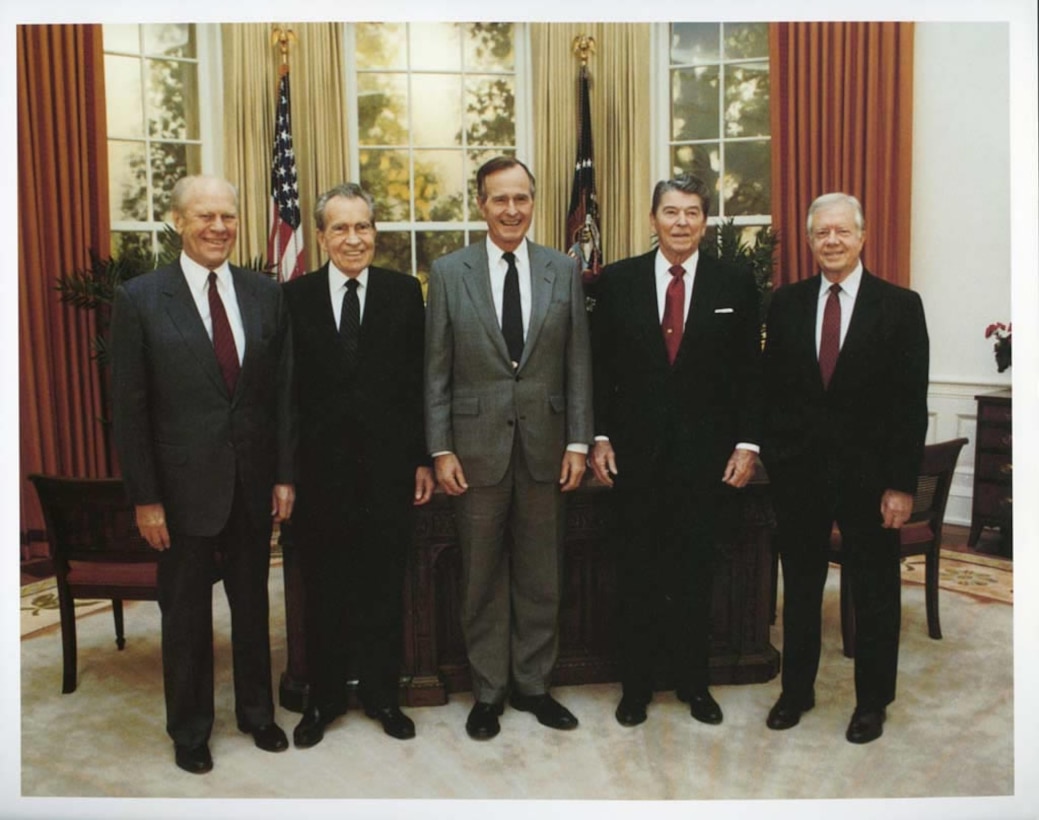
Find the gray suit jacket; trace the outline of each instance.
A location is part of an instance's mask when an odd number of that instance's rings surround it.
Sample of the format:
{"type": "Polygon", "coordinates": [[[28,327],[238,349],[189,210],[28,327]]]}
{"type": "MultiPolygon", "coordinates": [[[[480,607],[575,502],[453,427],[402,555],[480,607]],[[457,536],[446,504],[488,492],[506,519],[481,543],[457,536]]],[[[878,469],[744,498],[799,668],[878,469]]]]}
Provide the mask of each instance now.
{"type": "Polygon", "coordinates": [[[514,433],[518,428],[530,472],[537,481],[557,481],[563,454],[568,443],[590,443],[593,436],[591,394],[591,364],[587,317],[579,265],[562,253],[528,242],[531,271],[531,314],[520,366],[514,373],[493,304],[485,242],[480,241],[437,260],[432,267],[428,289],[425,361],[425,415],[429,452],[452,451],[458,456],[470,486],[490,486],[501,480],[510,462],[514,433]]]}
{"type": "Polygon", "coordinates": [[[218,534],[229,517],[237,479],[244,486],[249,511],[258,525],[269,519],[273,484],[294,482],[295,419],[291,385],[291,338],[281,288],[265,275],[232,266],[231,270],[245,333],[245,354],[234,394],[229,394],[220,372],[213,347],[178,262],[128,281],[116,290],[111,331],[114,434],[129,498],[135,504],[163,503],[170,532],[202,537],[218,534]]]}

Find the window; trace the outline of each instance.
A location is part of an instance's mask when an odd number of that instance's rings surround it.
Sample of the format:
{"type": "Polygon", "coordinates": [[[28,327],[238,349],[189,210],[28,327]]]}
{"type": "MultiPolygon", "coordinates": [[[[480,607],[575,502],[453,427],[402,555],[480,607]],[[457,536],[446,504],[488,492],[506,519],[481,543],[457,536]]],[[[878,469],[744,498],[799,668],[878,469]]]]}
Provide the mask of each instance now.
{"type": "Polygon", "coordinates": [[[158,250],[157,238],[168,215],[173,184],[183,175],[202,171],[202,148],[199,95],[199,64],[196,26],[187,24],[104,25],[103,30],[107,115],[112,254],[150,256],[158,250]]]}
{"type": "Polygon", "coordinates": [[[379,231],[376,264],[425,276],[436,258],[485,236],[485,225],[476,203],[475,174],[480,165],[495,154],[515,155],[522,146],[522,105],[518,102],[522,52],[518,45],[523,26],[506,23],[359,23],[349,27],[350,49],[351,146],[353,175],[375,198],[379,231]]]}
{"type": "Polygon", "coordinates": [[[732,218],[737,225],[745,226],[744,235],[749,242],[759,226],[770,224],[770,98],[767,23],[672,23],[668,28],[668,41],[666,50],[669,94],[667,133],[668,175],[691,173],[703,179],[717,192],[709,215],[713,224],[732,218]]]}

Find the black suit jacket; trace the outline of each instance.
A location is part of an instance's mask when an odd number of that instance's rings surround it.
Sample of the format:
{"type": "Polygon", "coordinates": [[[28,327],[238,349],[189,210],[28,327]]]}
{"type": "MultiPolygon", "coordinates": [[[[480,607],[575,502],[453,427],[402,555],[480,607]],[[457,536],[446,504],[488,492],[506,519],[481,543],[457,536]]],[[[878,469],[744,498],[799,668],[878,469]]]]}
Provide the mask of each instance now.
{"type": "Polygon", "coordinates": [[[703,487],[720,487],[725,465],[737,442],[758,443],[760,423],[760,326],[757,291],[751,276],[730,269],[700,253],[682,342],[674,365],[669,364],[661,330],[654,277],[655,251],[608,266],[600,277],[592,321],[596,435],[609,437],[617,458],[618,486],[650,482],[664,457],[684,471],[683,481],[703,487]]]}
{"type": "Polygon", "coordinates": [[[885,282],[865,271],[829,390],[823,390],[815,342],[815,332],[820,276],[783,287],[774,294],[768,318],[765,354],[765,436],[762,456],[772,478],[838,475],[848,485],[879,495],[887,488],[914,493],[928,423],[927,402],[929,344],[922,304],[918,294],[885,282]]]}
{"type": "Polygon", "coordinates": [[[301,494],[333,486],[336,477],[343,469],[361,467],[367,480],[405,485],[409,494],[413,488],[416,467],[427,462],[423,424],[422,383],[424,324],[424,310],[420,284],[416,278],[376,267],[370,267],[355,370],[351,375],[345,366],[328,290],[328,264],[283,286],[292,321],[296,361],[295,374],[300,423],[299,450],[299,483],[301,494]]]}
{"type": "Polygon", "coordinates": [[[217,363],[215,352],[178,262],[128,281],[116,290],[111,330],[114,433],[128,494],[133,504],[163,503],[170,532],[193,536],[216,536],[228,521],[237,479],[243,488],[250,513],[258,526],[269,526],[273,484],[294,482],[295,421],[291,390],[291,341],[280,287],[266,275],[230,266],[245,333],[245,356],[233,396],[228,392],[217,363]]]}

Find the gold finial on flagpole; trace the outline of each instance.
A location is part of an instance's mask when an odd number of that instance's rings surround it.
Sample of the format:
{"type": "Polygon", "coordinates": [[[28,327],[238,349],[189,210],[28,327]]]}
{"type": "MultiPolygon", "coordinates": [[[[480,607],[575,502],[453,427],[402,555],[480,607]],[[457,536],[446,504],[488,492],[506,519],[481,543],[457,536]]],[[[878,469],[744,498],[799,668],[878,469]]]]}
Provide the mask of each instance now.
{"type": "Polygon", "coordinates": [[[295,32],[291,29],[286,29],[276,25],[272,27],[271,44],[279,46],[281,55],[281,71],[283,72],[287,70],[290,43],[295,43],[297,39],[295,32]]]}
{"type": "Polygon", "coordinates": [[[572,44],[572,50],[574,54],[581,62],[582,67],[586,67],[590,56],[594,55],[596,51],[596,45],[594,37],[582,34],[575,37],[572,44]]]}

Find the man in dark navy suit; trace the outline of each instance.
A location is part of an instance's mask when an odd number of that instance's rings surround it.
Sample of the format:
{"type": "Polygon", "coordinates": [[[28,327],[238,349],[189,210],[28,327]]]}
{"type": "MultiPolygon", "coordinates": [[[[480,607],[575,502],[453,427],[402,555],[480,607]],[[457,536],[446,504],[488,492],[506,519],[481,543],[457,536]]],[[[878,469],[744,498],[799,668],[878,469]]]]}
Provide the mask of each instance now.
{"type": "Polygon", "coordinates": [[[842,532],[842,570],[850,574],[856,629],[855,678],[856,706],[845,736],[852,743],[867,743],[881,736],[887,706],[895,697],[900,621],[900,527],[909,519],[927,428],[928,338],[921,300],[916,293],[885,282],[864,270],[860,257],[866,234],[862,209],[858,199],[839,192],[817,198],[808,209],[807,238],[821,274],[777,290],[768,317],[765,356],[765,431],[762,453],[772,487],[784,581],[782,694],[768,715],[767,726],[777,730],[791,728],[814,703],[814,685],[820,657],[821,607],[833,523],[842,532]]]}

